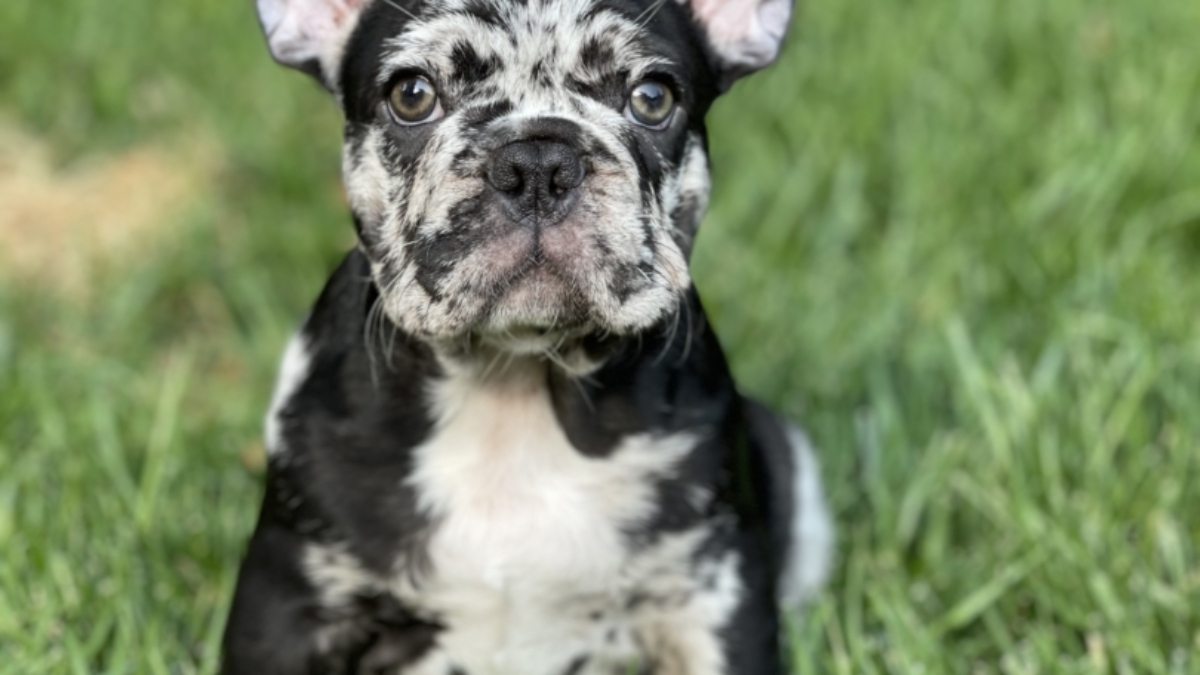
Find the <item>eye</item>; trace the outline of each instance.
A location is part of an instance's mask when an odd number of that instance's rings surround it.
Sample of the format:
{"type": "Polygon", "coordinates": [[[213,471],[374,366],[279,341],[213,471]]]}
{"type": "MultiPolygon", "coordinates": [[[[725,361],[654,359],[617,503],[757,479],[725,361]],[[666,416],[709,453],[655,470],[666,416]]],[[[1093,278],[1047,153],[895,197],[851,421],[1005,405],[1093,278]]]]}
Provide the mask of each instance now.
{"type": "Polygon", "coordinates": [[[389,94],[389,105],[398,122],[410,125],[433,121],[442,115],[436,90],[427,77],[412,74],[401,79],[394,84],[389,94]]]}
{"type": "Polygon", "coordinates": [[[634,121],[642,125],[653,128],[661,128],[670,117],[675,105],[674,96],[670,88],[659,82],[651,80],[646,80],[635,86],[630,94],[626,115],[634,121]]]}

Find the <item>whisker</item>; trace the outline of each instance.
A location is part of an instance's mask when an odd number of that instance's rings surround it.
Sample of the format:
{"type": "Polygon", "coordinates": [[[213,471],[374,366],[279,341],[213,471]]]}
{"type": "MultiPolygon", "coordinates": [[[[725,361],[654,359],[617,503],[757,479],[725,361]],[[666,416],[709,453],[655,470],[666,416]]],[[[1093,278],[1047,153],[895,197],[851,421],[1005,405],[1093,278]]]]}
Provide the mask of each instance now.
{"type": "Polygon", "coordinates": [[[383,0],[384,3],[402,13],[406,15],[413,20],[418,20],[418,17],[406,8],[398,4],[393,0],[383,0]]]}
{"type": "Polygon", "coordinates": [[[585,389],[581,380],[585,378],[570,378],[573,383],[579,391],[581,396],[590,412],[594,414],[596,411],[595,405],[586,389],[585,389]]]}
{"type": "Polygon", "coordinates": [[[502,350],[496,350],[495,354],[484,369],[480,377],[481,380],[486,380],[500,360],[504,353],[502,350]]]}
{"type": "Polygon", "coordinates": [[[654,17],[666,2],[668,0],[657,0],[645,9],[635,20],[639,27],[640,28],[644,28],[654,17]]]}
{"type": "Polygon", "coordinates": [[[566,363],[554,347],[550,347],[541,352],[541,356],[549,361],[554,365],[565,372],[569,372],[569,369],[566,363]]]}
{"type": "Polygon", "coordinates": [[[390,334],[387,341],[388,347],[385,361],[390,371],[396,372],[393,359],[395,352],[395,345],[396,337],[399,333],[399,329],[397,325],[385,316],[381,317],[381,333],[384,328],[384,321],[386,321],[386,326],[390,328],[390,334]]]}
{"type": "Polygon", "coordinates": [[[683,310],[687,313],[685,325],[685,340],[684,349],[679,362],[682,365],[688,358],[691,348],[693,333],[693,318],[691,314],[690,302],[685,298],[682,304],[683,310]]]}
{"type": "Polygon", "coordinates": [[[668,333],[662,349],[653,362],[655,366],[659,365],[665,357],[673,345],[678,331],[682,309],[678,306],[673,313],[673,319],[671,327],[668,333]]]}
{"type": "Polygon", "coordinates": [[[364,346],[367,354],[369,367],[368,369],[371,377],[373,387],[378,388],[379,383],[378,379],[377,362],[374,344],[374,332],[373,328],[377,321],[381,310],[381,305],[383,297],[381,293],[372,303],[370,307],[364,324],[363,333],[364,346]]]}

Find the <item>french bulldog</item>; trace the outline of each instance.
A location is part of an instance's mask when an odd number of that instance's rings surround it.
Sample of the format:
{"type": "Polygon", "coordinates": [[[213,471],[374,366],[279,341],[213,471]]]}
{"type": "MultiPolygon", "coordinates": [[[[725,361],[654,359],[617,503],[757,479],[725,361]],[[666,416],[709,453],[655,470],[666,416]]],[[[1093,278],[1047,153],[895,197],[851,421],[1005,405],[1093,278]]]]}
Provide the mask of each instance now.
{"type": "Polygon", "coordinates": [[[790,18],[790,0],[257,0],[258,16],[274,59],[316,77],[344,111],[343,176],[359,243],[335,272],[285,353],[266,424],[268,467],[261,514],[242,564],[223,643],[225,675],[374,674],[435,675],[763,675],[783,673],[781,614],[810,600],[828,574],[833,538],[814,453],[800,429],[739,392],[689,276],[688,259],[710,188],[704,116],[718,94],[776,59],[790,18]]]}

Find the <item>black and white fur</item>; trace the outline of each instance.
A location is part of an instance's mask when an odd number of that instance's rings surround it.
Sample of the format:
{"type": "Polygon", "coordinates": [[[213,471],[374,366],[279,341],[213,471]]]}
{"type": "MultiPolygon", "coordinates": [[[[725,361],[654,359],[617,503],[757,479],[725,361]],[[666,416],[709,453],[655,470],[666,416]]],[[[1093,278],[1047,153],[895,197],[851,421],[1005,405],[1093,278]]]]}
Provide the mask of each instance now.
{"type": "Polygon", "coordinates": [[[791,9],[786,0],[401,0],[258,0],[259,14],[275,58],[314,75],[339,99],[346,116],[343,170],[361,245],[340,265],[287,350],[267,421],[268,478],[261,515],[242,568],[225,637],[223,668],[226,675],[328,673],[584,675],[633,672],[675,675],[780,674],[779,607],[798,607],[820,586],[828,570],[832,538],[815,459],[802,433],[738,392],[688,276],[686,262],[709,188],[703,117],[712,100],[737,77],[774,60],[791,9]],[[552,208],[521,211],[488,174],[501,161],[531,146],[578,164],[580,178],[552,208]],[[398,124],[386,107],[391,84],[414,72],[437,83],[437,119],[418,125],[398,124]],[[628,91],[646,77],[670,83],[678,104],[661,128],[642,127],[626,113],[628,91]]]}

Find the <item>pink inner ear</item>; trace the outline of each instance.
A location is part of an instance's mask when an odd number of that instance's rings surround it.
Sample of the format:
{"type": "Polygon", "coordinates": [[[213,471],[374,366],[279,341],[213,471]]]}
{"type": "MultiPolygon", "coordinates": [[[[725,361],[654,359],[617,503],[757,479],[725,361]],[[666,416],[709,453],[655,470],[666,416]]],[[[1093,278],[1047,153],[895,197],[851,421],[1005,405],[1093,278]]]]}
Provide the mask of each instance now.
{"type": "Polygon", "coordinates": [[[751,69],[757,69],[770,63],[776,56],[790,17],[791,0],[679,0],[691,4],[696,17],[705,28],[710,40],[720,56],[729,64],[751,69]]]}
{"type": "Polygon", "coordinates": [[[364,4],[366,0],[333,0],[331,3],[331,14],[334,24],[340,27],[350,18],[357,14],[364,4]]]}
{"type": "Polygon", "coordinates": [[[717,44],[731,44],[745,39],[755,32],[759,0],[691,0],[693,8],[698,19],[707,26],[711,39],[717,44]]]}
{"type": "Polygon", "coordinates": [[[323,59],[337,50],[347,25],[369,0],[258,0],[257,5],[259,17],[267,37],[272,52],[276,58],[285,63],[296,65],[314,58],[323,59]]]}

